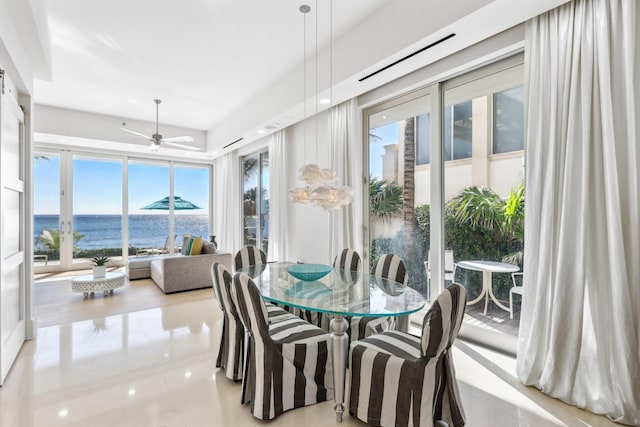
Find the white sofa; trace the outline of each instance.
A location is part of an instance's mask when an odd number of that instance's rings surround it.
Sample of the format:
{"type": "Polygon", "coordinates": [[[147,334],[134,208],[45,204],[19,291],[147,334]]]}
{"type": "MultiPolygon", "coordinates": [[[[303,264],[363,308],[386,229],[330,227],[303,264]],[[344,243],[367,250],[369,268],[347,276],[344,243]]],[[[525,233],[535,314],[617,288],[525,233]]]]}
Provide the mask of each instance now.
{"type": "Polygon", "coordinates": [[[223,263],[230,271],[232,267],[232,256],[228,253],[217,253],[213,254],[207,254],[187,256],[181,254],[157,257],[134,258],[128,261],[127,272],[130,279],[137,279],[151,277],[156,284],[165,294],[208,287],[212,287],[211,266],[216,262],[223,263]]]}

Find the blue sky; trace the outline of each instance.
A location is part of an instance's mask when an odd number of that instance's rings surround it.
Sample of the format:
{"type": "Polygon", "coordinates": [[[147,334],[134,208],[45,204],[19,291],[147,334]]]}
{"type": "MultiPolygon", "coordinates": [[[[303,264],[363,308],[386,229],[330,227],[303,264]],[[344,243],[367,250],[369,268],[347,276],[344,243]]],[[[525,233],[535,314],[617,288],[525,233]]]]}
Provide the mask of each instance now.
{"type": "Polygon", "coordinates": [[[370,157],[370,162],[369,166],[370,170],[370,176],[382,178],[382,156],[385,151],[383,147],[386,145],[398,143],[398,122],[394,122],[377,128],[375,128],[370,130],[370,134],[374,134],[381,138],[381,140],[377,139],[371,140],[369,145],[370,157]]]}
{"type": "MultiPolygon", "coordinates": [[[[122,167],[120,162],[101,161],[84,159],[73,159],[73,206],[74,214],[122,214],[122,167]]],[[[157,211],[141,210],[140,208],[169,195],[169,166],[130,163],[128,172],[129,178],[129,214],[167,214],[169,211],[157,211]]],[[[34,211],[35,215],[50,214],[60,214],[60,160],[58,156],[48,156],[47,160],[37,160],[34,164],[34,211]]],[[[175,187],[174,194],[194,203],[204,209],[191,211],[177,211],[176,214],[183,214],[205,213],[208,206],[208,169],[176,166],[174,170],[175,187]]]]}

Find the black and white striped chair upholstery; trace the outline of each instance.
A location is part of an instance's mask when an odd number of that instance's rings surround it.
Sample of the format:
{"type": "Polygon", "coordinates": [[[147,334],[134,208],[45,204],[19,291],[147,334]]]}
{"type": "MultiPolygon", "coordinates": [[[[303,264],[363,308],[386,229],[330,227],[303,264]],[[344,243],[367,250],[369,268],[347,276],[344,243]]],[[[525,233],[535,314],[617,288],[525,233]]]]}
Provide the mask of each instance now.
{"type": "MultiPolygon", "coordinates": [[[[225,375],[230,379],[235,381],[243,379],[243,374],[245,330],[240,318],[231,294],[232,278],[230,273],[223,264],[217,263],[213,263],[211,271],[214,292],[223,315],[222,332],[220,346],[216,360],[216,366],[225,370],[225,375]]],[[[282,320],[293,316],[282,309],[272,305],[267,306],[269,323],[275,323],[282,320]]]]}
{"type": "Polygon", "coordinates": [[[444,290],[424,317],[421,338],[398,331],[388,331],[351,344],[350,363],[351,386],[349,406],[350,414],[367,423],[382,426],[396,426],[433,427],[435,420],[444,420],[454,427],[465,426],[465,416],[461,403],[450,349],[462,323],[466,304],[466,289],[460,284],[454,283],[444,290]]]}
{"type": "Polygon", "coordinates": [[[237,252],[234,258],[235,269],[236,271],[240,269],[256,265],[267,264],[267,260],[266,255],[260,248],[253,246],[245,246],[237,252]]]}
{"type": "Polygon", "coordinates": [[[225,375],[234,381],[242,379],[242,367],[244,356],[244,328],[239,319],[235,306],[231,300],[229,291],[232,283],[232,276],[223,264],[215,263],[212,266],[211,273],[213,281],[213,287],[216,298],[223,314],[223,319],[222,332],[219,351],[216,361],[216,366],[225,370],[225,375]]]}
{"type": "MultiPolygon", "coordinates": [[[[349,335],[349,343],[383,331],[389,329],[389,321],[387,317],[373,317],[351,316],[345,316],[348,324],[347,334],[349,335]]],[[[356,251],[349,249],[344,249],[334,260],[333,267],[340,270],[346,271],[359,272],[361,268],[361,258],[356,251]]],[[[345,281],[351,279],[346,276],[345,281]]]]}
{"type": "Polygon", "coordinates": [[[248,275],[236,273],[233,279],[234,298],[244,324],[250,331],[250,350],[248,360],[248,373],[242,383],[247,385],[252,415],[263,420],[272,419],[288,410],[328,400],[333,397],[331,362],[328,351],[329,335],[320,329],[294,316],[276,323],[268,324],[267,308],[255,284],[248,275]]]}
{"type": "Polygon", "coordinates": [[[380,256],[371,270],[371,274],[376,276],[385,278],[407,285],[409,277],[405,264],[399,256],[392,254],[385,254],[380,256]]]}
{"type": "MultiPolygon", "coordinates": [[[[382,254],[377,260],[371,271],[372,275],[407,285],[409,277],[406,267],[403,261],[399,256],[392,254],[382,254]]],[[[385,317],[386,323],[379,323],[371,325],[372,333],[378,333],[387,330],[396,328],[396,317],[385,317]]],[[[386,281],[379,281],[379,286],[384,290],[385,286],[390,283],[386,281]]]]}

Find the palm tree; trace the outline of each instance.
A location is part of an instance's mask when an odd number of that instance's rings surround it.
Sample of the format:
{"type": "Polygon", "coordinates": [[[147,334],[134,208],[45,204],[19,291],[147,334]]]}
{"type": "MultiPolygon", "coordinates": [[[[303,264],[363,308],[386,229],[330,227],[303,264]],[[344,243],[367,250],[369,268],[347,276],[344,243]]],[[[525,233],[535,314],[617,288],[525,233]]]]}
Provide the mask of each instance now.
{"type": "Polygon", "coordinates": [[[449,201],[446,206],[450,213],[461,222],[467,223],[474,229],[481,228],[492,231],[501,232],[504,222],[504,208],[505,202],[494,192],[488,188],[473,186],[465,189],[460,193],[449,201]]]}
{"type": "Polygon", "coordinates": [[[403,202],[403,188],[393,181],[389,181],[375,177],[370,177],[369,184],[370,212],[370,218],[374,221],[385,222],[400,216],[402,212],[403,202]]]}
{"type": "MultiPolygon", "coordinates": [[[[38,238],[38,242],[45,246],[48,251],[56,252],[60,250],[60,230],[48,230],[44,229],[38,238]]],[[[76,250],[75,243],[84,238],[85,236],[74,230],[73,232],[74,250],[76,250]]]]}
{"type": "MultiPolygon", "coordinates": [[[[522,184],[511,191],[508,199],[503,199],[490,189],[475,186],[467,188],[448,202],[446,208],[450,214],[460,222],[468,223],[473,229],[484,229],[494,233],[496,239],[501,239],[518,243],[518,246],[523,247],[524,241],[524,212],[525,194],[524,185],[522,184]]],[[[519,250],[503,257],[503,261],[522,265],[523,250],[519,250]]]]}

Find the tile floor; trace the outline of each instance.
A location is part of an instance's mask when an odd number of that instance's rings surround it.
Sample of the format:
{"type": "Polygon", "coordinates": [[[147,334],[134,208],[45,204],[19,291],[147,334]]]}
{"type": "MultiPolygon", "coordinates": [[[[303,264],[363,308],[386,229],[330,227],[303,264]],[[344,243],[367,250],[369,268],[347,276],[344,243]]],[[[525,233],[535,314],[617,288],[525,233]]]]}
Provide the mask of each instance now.
{"type": "MultiPolygon", "coordinates": [[[[67,293],[68,303],[82,306],[83,317],[95,309],[93,318],[64,320],[60,317],[39,328],[37,338],[25,344],[0,393],[0,427],[58,426],[253,426],[266,425],[250,416],[248,408],[239,404],[240,384],[228,381],[214,366],[214,355],[217,345],[220,315],[215,300],[203,292],[200,298],[164,304],[136,311],[109,313],[100,297],[83,301],[67,293]]],[[[519,426],[616,426],[607,419],[567,405],[520,384],[514,376],[515,359],[459,341],[453,351],[468,426],[514,427],[519,426]]],[[[336,425],[331,401],[288,412],[276,419],[273,425],[310,427],[336,425]]],[[[342,426],[365,426],[360,422],[346,415],[342,426]]],[[[131,288],[125,287],[121,293],[123,301],[131,288]]]]}

